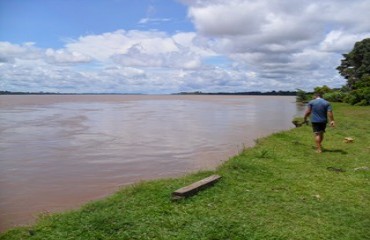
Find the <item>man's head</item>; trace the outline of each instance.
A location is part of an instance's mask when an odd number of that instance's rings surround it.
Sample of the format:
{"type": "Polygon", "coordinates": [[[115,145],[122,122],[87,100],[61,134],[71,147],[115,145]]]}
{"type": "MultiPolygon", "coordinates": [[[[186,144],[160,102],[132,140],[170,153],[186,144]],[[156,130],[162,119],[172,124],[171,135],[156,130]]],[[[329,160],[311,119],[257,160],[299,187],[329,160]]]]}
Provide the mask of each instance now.
{"type": "Polygon", "coordinates": [[[319,96],[321,99],[323,94],[319,92],[315,92],[314,95],[315,98],[318,98],[319,96]]]}

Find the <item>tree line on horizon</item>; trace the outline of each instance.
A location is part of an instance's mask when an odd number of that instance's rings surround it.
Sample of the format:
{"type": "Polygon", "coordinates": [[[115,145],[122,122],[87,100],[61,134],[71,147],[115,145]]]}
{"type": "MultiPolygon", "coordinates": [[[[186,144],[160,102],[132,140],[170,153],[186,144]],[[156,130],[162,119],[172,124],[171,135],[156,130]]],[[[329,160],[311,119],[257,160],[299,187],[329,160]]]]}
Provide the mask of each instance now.
{"type": "Polygon", "coordinates": [[[204,92],[200,91],[188,92],[183,92],[177,93],[174,95],[255,95],[274,96],[296,96],[297,92],[298,91],[281,91],[283,90],[278,91],[272,90],[274,91],[270,91],[264,92],[258,91],[238,92],[204,92]]]}
{"type": "MultiPolygon", "coordinates": [[[[185,92],[175,93],[171,95],[256,95],[277,96],[296,96],[297,92],[298,91],[273,91],[263,92],[259,91],[241,92],[206,92],[197,91],[193,92],[185,92]]],[[[132,93],[128,94],[124,93],[68,93],[46,92],[18,92],[4,91],[0,91],[0,95],[143,95],[145,94],[137,93],[132,93]]]]}

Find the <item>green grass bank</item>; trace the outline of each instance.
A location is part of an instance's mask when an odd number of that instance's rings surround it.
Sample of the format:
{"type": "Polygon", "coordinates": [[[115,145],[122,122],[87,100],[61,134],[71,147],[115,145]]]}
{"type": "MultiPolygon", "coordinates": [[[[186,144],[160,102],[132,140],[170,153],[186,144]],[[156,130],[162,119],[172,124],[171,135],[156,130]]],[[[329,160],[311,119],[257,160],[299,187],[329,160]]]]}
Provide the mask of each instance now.
{"type": "Polygon", "coordinates": [[[363,167],[370,167],[370,107],[359,107],[342,104],[333,104],[337,127],[326,131],[323,154],[315,153],[313,137],[310,126],[305,126],[288,131],[281,132],[256,141],[256,146],[245,150],[222,165],[215,171],[194,173],[181,178],[160,180],[141,183],[127,187],[103,200],[90,203],[78,210],[47,216],[41,216],[36,225],[12,229],[0,235],[0,239],[158,239],[277,239],[370,239],[370,171],[363,167]],[[215,173],[221,175],[222,179],[215,185],[188,199],[172,202],[170,198],[170,192],[215,173]],[[345,136],[354,138],[354,143],[344,143],[345,136]]]}

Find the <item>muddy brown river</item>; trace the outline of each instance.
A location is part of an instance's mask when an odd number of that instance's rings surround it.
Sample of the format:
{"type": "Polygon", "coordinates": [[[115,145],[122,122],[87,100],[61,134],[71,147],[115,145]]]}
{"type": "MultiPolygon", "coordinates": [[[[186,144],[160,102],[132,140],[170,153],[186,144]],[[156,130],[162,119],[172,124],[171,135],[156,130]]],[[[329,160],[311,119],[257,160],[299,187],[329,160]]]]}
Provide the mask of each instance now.
{"type": "Polygon", "coordinates": [[[102,198],[124,186],[143,180],[181,176],[190,172],[202,169],[213,169],[237,153],[245,146],[252,146],[255,139],[275,132],[294,127],[291,121],[294,116],[302,115],[303,107],[295,104],[295,97],[255,96],[203,96],[163,95],[3,95],[0,98],[0,232],[12,226],[31,224],[39,214],[76,208],[86,202],[102,198]]]}

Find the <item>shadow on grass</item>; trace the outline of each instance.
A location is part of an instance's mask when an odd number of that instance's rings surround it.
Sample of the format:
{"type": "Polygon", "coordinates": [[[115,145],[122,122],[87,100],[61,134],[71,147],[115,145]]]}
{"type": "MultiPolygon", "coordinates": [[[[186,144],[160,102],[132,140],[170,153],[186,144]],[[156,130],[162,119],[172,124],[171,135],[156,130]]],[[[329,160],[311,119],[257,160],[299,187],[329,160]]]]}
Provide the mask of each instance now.
{"type": "MultiPolygon", "coordinates": [[[[348,153],[348,152],[341,149],[331,149],[323,148],[322,151],[322,153],[326,153],[324,152],[331,153],[339,153],[343,155],[347,155],[348,153]]],[[[316,150],[316,147],[314,146],[312,146],[312,149],[316,150]]]]}
{"type": "Polygon", "coordinates": [[[343,155],[347,155],[348,153],[348,152],[341,149],[323,149],[323,153],[327,152],[334,153],[339,153],[343,155]]]}

